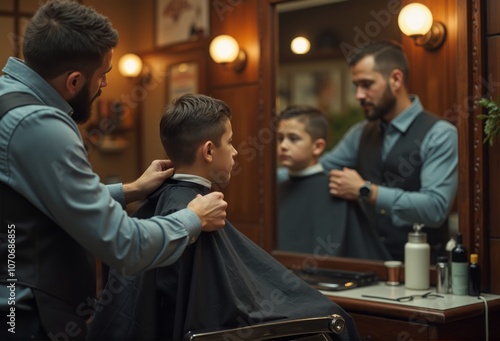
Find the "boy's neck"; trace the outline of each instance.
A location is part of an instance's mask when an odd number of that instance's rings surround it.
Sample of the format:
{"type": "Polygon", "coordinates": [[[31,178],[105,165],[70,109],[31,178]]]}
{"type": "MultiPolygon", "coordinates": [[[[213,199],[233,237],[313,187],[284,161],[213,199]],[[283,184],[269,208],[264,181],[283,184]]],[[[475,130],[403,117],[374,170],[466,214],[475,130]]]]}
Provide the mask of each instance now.
{"type": "Polygon", "coordinates": [[[290,176],[301,177],[303,177],[318,173],[325,171],[324,170],[321,164],[319,163],[316,164],[297,171],[288,170],[290,176]]]}
{"type": "Polygon", "coordinates": [[[201,178],[211,184],[211,180],[210,182],[206,169],[200,169],[200,167],[192,166],[180,166],[178,167],[174,167],[175,169],[175,173],[173,177],[173,179],[175,179],[175,175],[188,175],[201,178]]]}
{"type": "Polygon", "coordinates": [[[201,185],[211,190],[212,184],[208,179],[196,175],[188,174],[177,173],[172,176],[172,179],[179,181],[182,181],[194,183],[201,185]]]}

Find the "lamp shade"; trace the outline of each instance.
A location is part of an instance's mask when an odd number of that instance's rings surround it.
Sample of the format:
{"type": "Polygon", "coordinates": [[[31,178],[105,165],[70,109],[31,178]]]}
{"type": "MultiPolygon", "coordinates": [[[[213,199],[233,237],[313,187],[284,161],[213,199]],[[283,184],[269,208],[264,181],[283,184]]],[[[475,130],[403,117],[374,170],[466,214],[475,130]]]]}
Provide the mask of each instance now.
{"type": "Polygon", "coordinates": [[[228,35],[219,35],[213,39],[210,45],[209,50],[210,55],[213,60],[217,63],[231,63],[237,59],[240,52],[239,44],[234,38],[228,35]]]}
{"type": "Polygon", "coordinates": [[[293,53],[298,54],[305,54],[309,52],[311,46],[310,42],[307,38],[299,36],[299,37],[294,38],[291,43],[291,49],[293,53]]]}
{"type": "Polygon", "coordinates": [[[411,3],[404,7],[400,12],[398,19],[398,24],[400,29],[405,35],[410,36],[414,36],[425,35],[431,29],[433,22],[433,17],[431,11],[425,5],[418,3],[411,3]]]}
{"type": "Polygon", "coordinates": [[[125,77],[130,77],[134,78],[139,76],[141,73],[143,64],[141,58],[135,54],[130,53],[122,56],[118,63],[118,68],[121,75],[125,77]]]}

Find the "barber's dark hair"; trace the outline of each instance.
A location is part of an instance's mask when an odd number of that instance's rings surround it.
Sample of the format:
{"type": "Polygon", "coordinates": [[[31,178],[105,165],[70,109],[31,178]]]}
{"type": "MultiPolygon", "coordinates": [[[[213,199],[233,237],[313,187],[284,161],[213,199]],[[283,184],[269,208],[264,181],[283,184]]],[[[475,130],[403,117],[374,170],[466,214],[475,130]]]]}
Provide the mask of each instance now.
{"type": "Polygon", "coordinates": [[[354,66],[365,57],[373,55],[375,64],[374,70],[380,73],[386,77],[388,77],[394,69],[398,69],[402,71],[404,78],[405,84],[407,84],[408,78],[408,63],[407,58],[401,46],[398,42],[391,40],[382,40],[378,41],[372,41],[363,47],[356,53],[353,56],[348,62],[349,66],[354,66]]]}
{"type": "Polygon", "coordinates": [[[300,122],[304,123],[306,132],[310,135],[313,141],[321,138],[326,141],[328,137],[329,125],[327,118],[323,112],[317,108],[312,106],[304,105],[290,105],[283,110],[278,117],[279,121],[290,119],[296,119],[300,122]]]}
{"type": "Polygon", "coordinates": [[[198,94],[187,94],[177,98],[165,109],[160,122],[160,136],[165,151],[174,164],[174,166],[179,164],[190,165],[195,161],[196,154],[196,150],[199,146],[207,141],[212,141],[216,146],[220,146],[221,138],[225,131],[225,126],[226,120],[230,119],[232,114],[230,109],[226,103],[221,100],[204,95],[198,94]]]}
{"type": "Polygon", "coordinates": [[[23,47],[23,52],[26,63],[45,79],[52,79],[69,70],[76,70],[84,72],[87,76],[91,76],[102,64],[104,55],[116,46],[118,42],[118,34],[107,17],[103,16],[91,8],[70,0],[51,0],[40,7],[35,14],[28,25],[24,36],[23,47]]]}

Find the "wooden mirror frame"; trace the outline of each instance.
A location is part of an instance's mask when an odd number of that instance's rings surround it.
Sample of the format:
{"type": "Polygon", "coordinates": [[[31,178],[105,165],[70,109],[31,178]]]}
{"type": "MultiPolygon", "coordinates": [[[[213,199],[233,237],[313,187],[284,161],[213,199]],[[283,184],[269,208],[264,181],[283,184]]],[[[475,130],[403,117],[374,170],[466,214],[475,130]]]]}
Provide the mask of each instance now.
{"type": "MultiPolygon", "coordinates": [[[[444,58],[455,66],[454,70],[462,70],[451,80],[447,78],[440,80],[440,85],[451,87],[451,102],[456,103],[447,117],[456,124],[459,134],[459,187],[457,197],[457,207],[459,214],[459,229],[463,235],[465,244],[469,251],[479,253],[482,269],[487,269],[489,256],[487,245],[487,235],[484,227],[487,213],[483,206],[486,200],[485,185],[485,147],[482,143],[482,131],[480,123],[475,117],[480,110],[477,105],[468,103],[470,98],[476,99],[482,97],[484,86],[481,82],[483,71],[482,67],[481,20],[481,1],[449,0],[439,4],[441,12],[448,11],[449,25],[453,25],[455,32],[447,37],[448,50],[443,50],[440,56],[432,55],[422,49],[415,49],[407,40],[405,47],[409,47],[410,57],[419,59],[420,63],[431,62],[444,58]],[[455,55],[445,54],[450,48],[455,49],[455,55]]],[[[293,253],[276,250],[276,228],[266,228],[264,246],[273,256],[289,268],[299,268],[306,264],[339,269],[363,271],[374,271],[382,280],[386,278],[386,271],[381,261],[335,257],[315,257],[314,255],[293,253]]],[[[269,112],[275,113],[275,106],[277,63],[277,45],[272,42],[278,39],[277,24],[278,16],[276,5],[290,0],[266,0],[263,4],[263,28],[267,34],[262,34],[262,59],[272,61],[264,64],[262,79],[269,89],[271,96],[269,100],[269,112]]],[[[489,287],[489,271],[483,271],[483,287],[489,287]]],[[[431,266],[431,284],[436,284],[435,267],[431,266]]],[[[401,7],[410,2],[409,0],[402,0],[401,7]]],[[[421,71],[414,67],[413,75],[421,71]]],[[[417,94],[420,85],[413,88],[417,94]]],[[[435,4],[427,2],[431,8],[435,4]]],[[[277,213],[272,213],[275,221],[277,213]]],[[[273,203],[275,212],[277,205],[273,203]]]]}

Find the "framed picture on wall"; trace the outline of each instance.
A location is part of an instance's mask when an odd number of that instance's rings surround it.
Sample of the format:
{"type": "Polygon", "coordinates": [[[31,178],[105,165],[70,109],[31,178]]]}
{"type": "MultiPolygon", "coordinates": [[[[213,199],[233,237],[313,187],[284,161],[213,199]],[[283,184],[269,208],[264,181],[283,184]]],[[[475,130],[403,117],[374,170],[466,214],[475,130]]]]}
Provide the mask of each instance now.
{"type": "Polygon", "coordinates": [[[198,40],[209,35],[209,0],[155,0],[155,43],[156,47],[161,47],[173,44],[198,40]]]}
{"type": "Polygon", "coordinates": [[[170,102],[175,98],[188,93],[198,93],[199,89],[198,80],[199,76],[198,71],[198,64],[195,62],[185,62],[176,64],[170,66],[169,70],[168,85],[168,102],[170,102]]]}

